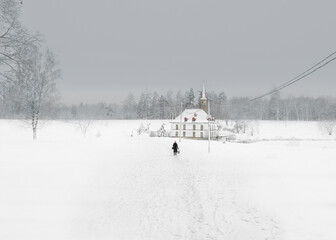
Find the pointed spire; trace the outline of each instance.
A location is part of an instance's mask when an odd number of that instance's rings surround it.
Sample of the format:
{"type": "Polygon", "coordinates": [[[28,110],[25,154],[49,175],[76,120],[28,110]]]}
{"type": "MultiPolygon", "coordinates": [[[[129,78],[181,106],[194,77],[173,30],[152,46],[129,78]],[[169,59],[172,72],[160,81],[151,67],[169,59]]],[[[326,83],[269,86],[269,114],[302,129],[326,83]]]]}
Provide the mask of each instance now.
{"type": "Polygon", "coordinates": [[[205,86],[203,82],[203,88],[201,98],[201,100],[206,100],[207,99],[206,94],[205,86]]]}
{"type": "Polygon", "coordinates": [[[207,102],[208,102],[207,98],[206,94],[207,96],[204,83],[203,84],[203,89],[201,94],[200,105],[201,109],[205,111],[207,114],[207,102]]]}

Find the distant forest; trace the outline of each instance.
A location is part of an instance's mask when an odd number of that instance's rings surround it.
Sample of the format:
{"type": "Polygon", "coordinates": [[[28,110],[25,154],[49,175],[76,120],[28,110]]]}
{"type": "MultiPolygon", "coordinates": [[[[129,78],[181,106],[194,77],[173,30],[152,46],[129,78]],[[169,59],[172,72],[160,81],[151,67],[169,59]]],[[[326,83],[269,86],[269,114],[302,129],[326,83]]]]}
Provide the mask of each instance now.
{"type": "MultiPolygon", "coordinates": [[[[60,119],[67,120],[90,119],[102,120],[105,119],[171,119],[175,118],[179,115],[182,102],[182,110],[189,108],[200,108],[199,104],[200,92],[195,91],[191,88],[183,93],[179,91],[176,93],[169,91],[165,94],[158,94],[157,92],[143,91],[140,95],[136,97],[130,92],[121,104],[116,104],[100,103],[94,104],[88,104],[82,103],[74,105],[68,105],[52,103],[41,109],[41,119],[60,119]]],[[[280,120],[303,121],[336,120],[336,98],[319,97],[317,98],[309,97],[284,97],[278,92],[268,98],[251,101],[246,97],[236,97],[228,98],[224,92],[217,92],[211,91],[206,94],[210,102],[210,111],[211,115],[218,119],[227,120],[280,120]]],[[[6,102],[1,100],[0,105],[0,118],[6,119],[21,118],[29,118],[21,110],[20,104],[13,101],[6,102]]]]}

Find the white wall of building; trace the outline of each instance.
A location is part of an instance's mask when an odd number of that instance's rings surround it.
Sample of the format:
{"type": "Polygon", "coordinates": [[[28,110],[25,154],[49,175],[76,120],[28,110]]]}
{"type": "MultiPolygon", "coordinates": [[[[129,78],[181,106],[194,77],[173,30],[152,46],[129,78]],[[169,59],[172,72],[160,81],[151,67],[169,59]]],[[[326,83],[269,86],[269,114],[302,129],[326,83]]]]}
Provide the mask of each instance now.
{"type": "MultiPolygon", "coordinates": [[[[207,123],[183,123],[183,121],[181,125],[182,127],[180,132],[180,123],[172,123],[171,126],[171,137],[179,137],[181,132],[181,137],[194,138],[208,138],[208,128],[209,124],[207,123]]],[[[211,138],[213,138],[217,137],[218,133],[217,128],[217,124],[215,123],[210,123],[210,130],[211,138]]]]}

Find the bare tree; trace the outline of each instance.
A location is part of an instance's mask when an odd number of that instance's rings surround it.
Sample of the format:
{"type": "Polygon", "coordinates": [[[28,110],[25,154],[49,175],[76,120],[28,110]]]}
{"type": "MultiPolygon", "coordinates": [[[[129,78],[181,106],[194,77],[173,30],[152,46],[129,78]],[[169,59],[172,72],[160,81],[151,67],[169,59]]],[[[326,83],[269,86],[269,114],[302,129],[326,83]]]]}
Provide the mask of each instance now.
{"type": "Polygon", "coordinates": [[[4,67],[0,72],[2,76],[6,78],[4,74],[5,69],[14,70],[20,59],[26,54],[24,46],[31,44],[40,40],[39,34],[32,34],[23,27],[19,20],[20,11],[21,5],[19,1],[15,0],[0,0],[0,66],[4,67]]]}
{"type": "Polygon", "coordinates": [[[17,48],[14,47],[20,42],[21,38],[19,33],[21,29],[21,25],[18,20],[19,14],[19,7],[18,3],[11,0],[1,0],[0,3],[0,64],[13,69],[13,66],[18,62],[15,58],[17,48]]]}
{"type": "Polygon", "coordinates": [[[245,120],[235,120],[234,128],[237,134],[238,134],[242,131],[244,134],[246,131],[247,124],[245,120]]]}
{"type": "Polygon", "coordinates": [[[321,128],[326,131],[328,131],[326,132],[330,135],[332,135],[336,127],[336,121],[321,121],[320,124],[321,128]]]}
{"type": "Polygon", "coordinates": [[[268,112],[269,118],[272,119],[277,120],[277,122],[280,118],[280,101],[281,97],[280,96],[280,92],[275,92],[271,97],[269,101],[268,112]]]}
{"type": "Polygon", "coordinates": [[[37,45],[29,45],[26,50],[28,54],[26,58],[20,60],[20,63],[15,71],[15,77],[11,83],[11,87],[15,90],[19,99],[17,99],[21,106],[21,111],[24,115],[24,119],[29,120],[33,133],[33,140],[37,139],[37,131],[42,111],[53,102],[56,100],[56,81],[60,76],[60,71],[57,67],[57,63],[53,54],[50,50],[43,51],[42,53],[37,45]]]}
{"type": "Polygon", "coordinates": [[[7,117],[15,115],[21,111],[20,105],[17,97],[18,91],[12,87],[15,83],[15,73],[21,59],[28,55],[26,50],[28,50],[27,46],[39,42],[41,38],[39,34],[32,34],[24,28],[19,20],[21,5],[19,0],[0,0],[0,97],[1,117],[7,117]]]}
{"type": "Polygon", "coordinates": [[[85,136],[86,138],[86,134],[91,125],[92,125],[93,121],[91,120],[85,120],[81,119],[76,121],[75,122],[80,130],[84,138],[85,136]]]}
{"type": "Polygon", "coordinates": [[[137,106],[135,98],[133,94],[131,93],[129,93],[126,99],[123,103],[123,110],[124,118],[127,119],[135,119],[137,114],[137,106]]]}

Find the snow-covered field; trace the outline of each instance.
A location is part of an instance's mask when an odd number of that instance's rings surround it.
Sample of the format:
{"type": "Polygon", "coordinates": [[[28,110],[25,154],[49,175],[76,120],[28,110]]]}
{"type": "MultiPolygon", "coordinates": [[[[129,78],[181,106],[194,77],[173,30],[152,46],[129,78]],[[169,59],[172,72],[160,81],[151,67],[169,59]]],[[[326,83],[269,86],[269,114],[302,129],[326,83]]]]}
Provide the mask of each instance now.
{"type": "MultiPolygon", "coordinates": [[[[30,129],[23,128],[19,121],[0,120],[0,239],[4,240],[101,239],[156,239],[179,239],[198,240],[211,239],[246,240],[250,239],[323,240],[336,239],[336,144],[335,137],[326,135],[315,122],[257,122],[254,137],[258,139],[270,139],[283,141],[260,141],[249,144],[212,142],[209,155],[206,141],[184,140],[179,144],[181,151],[180,156],[173,156],[171,150],[173,138],[152,138],[145,134],[130,137],[132,130],[138,128],[142,121],[94,121],[84,137],[75,122],[48,121],[38,133],[38,141],[32,142],[30,129]]],[[[157,130],[164,121],[151,121],[151,129],[157,130]]]]}

